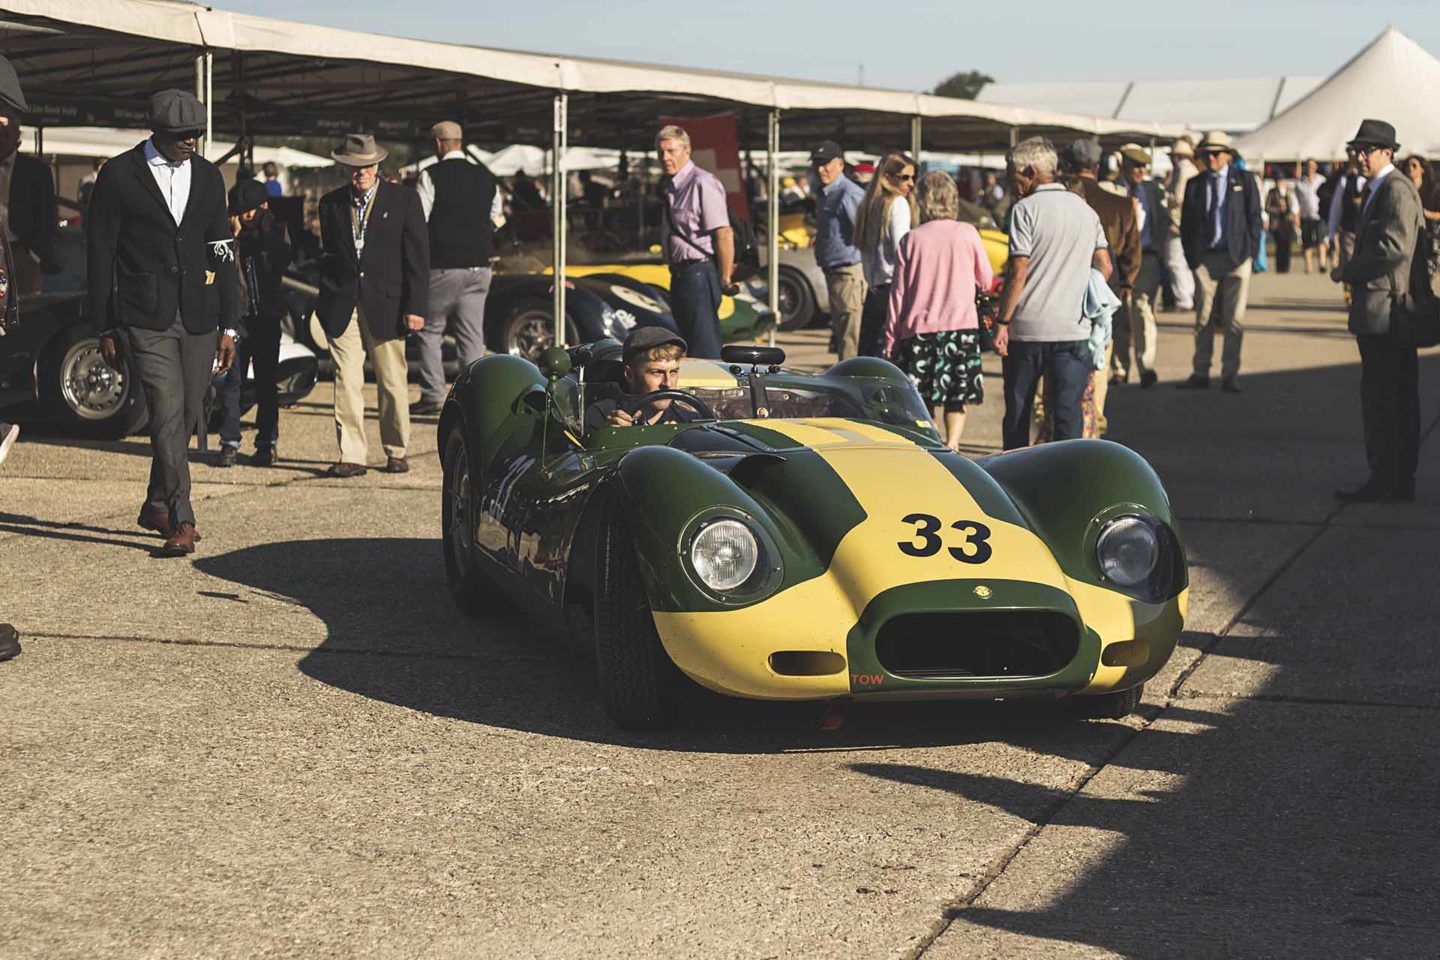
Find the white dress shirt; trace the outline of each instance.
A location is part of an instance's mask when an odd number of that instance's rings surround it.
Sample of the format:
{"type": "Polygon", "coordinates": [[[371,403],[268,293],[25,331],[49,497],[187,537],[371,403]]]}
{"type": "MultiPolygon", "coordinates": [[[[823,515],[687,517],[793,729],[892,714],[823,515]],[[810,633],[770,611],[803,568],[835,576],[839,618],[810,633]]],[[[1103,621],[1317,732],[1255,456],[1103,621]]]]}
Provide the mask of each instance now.
{"type": "MultiPolygon", "coordinates": [[[[427,169],[420,172],[416,186],[422,205],[423,214],[427,222],[430,218],[435,199],[435,189],[427,169]]],[[[497,185],[490,212],[490,219],[497,229],[505,222],[503,211],[503,197],[497,185]]],[[[462,150],[456,149],[448,152],[441,158],[441,162],[453,159],[470,160],[462,150]]]]}
{"type": "Polygon", "coordinates": [[[177,163],[171,162],[161,154],[155,146],[152,139],[147,139],[144,144],[145,156],[150,169],[177,225],[183,220],[191,185],[191,165],[189,159],[177,163]]]}

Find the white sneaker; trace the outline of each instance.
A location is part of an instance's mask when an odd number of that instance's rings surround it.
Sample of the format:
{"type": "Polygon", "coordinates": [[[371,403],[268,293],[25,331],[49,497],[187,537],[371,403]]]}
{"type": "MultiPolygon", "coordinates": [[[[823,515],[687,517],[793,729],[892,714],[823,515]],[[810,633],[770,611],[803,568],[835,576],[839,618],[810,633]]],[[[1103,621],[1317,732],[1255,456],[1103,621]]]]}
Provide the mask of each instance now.
{"type": "Polygon", "coordinates": [[[0,463],[4,462],[20,432],[19,426],[14,424],[6,424],[0,423],[0,463]]]}

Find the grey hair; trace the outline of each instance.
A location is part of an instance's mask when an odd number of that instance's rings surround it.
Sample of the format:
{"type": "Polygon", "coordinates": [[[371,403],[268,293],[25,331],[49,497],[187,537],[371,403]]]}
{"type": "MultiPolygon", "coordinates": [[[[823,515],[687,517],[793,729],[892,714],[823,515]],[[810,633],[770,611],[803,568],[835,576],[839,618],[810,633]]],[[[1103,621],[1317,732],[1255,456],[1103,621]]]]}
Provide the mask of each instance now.
{"type": "Polygon", "coordinates": [[[1009,153],[1009,159],[1014,169],[1018,171],[1030,170],[1035,173],[1053,176],[1058,166],[1057,152],[1051,141],[1043,137],[1033,137],[1020,142],[1009,153]]]}
{"type": "Polygon", "coordinates": [[[691,146],[691,142],[687,131],[683,128],[677,125],[667,125],[660,130],[656,137],[656,145],[668,140],[677,141],[683,144],[688,150],[691,146]]]}
{"type": "Polygon", "coordinates": [[[953,178],[946,171],[929,171],[922,179],[918,192],[918,204],[921,223],[937,220],[956,220],[959,215],[959,193],[953,178]]]}

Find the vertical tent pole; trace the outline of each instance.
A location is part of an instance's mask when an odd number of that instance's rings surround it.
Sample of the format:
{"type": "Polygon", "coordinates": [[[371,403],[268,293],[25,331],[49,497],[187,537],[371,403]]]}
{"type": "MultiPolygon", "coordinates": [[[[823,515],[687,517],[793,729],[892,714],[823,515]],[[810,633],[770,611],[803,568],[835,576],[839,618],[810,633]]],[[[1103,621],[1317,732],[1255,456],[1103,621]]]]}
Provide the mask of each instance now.
{"type": "Polygon", "coordinates": [[[777,155],[779,151],[779,111],[773,108],[768,114],[767,161],[768,182],[767,191],[767,232],[768,236],[767,267],[768,274],[767,281],[769,306],[774,319],[769,336],[769,344],[773,348],[780,319],[779,288],[779,176],[777,155]]]}
{"type": "MultiPolygon", "coordinates": [[[[196,55],[195,62],[195,88],[194,92],[197,99],[203,102],[205,98],[205,53],[196,55]]],[[[199,144],[199,152],[202,158],[205,154],[205,148],[208,144],[208,137],[199,144]]]]}
{"type": "Polygon", "coordinates": [[[37,125],[35,139],[35,155],[43,155],[44,151],[44,129],[43,125],[37,125]]]}
{"type": "Polygon", "coordinates": [[[919,167],[922,144],[922,117],[918,115],[911,117],[910,128],[910,138],[911,150],[910,155],[917,165],[917,175],[919,167]]]}
{"type": "Polygon", "coordinates": [[[214,73],[213,56],[213,51],[207,48],[204,54],[205,95],[203,99],[206,110],[206,131],[204,148],[208,150],[213,139],[213,119],[214,115],[213,98],[213,77],[214,73]]]}
{"type": "Polygon", "coordinates": [[[553,246],[554,282],[553,286],[554,344],[566,346],[566,291],[565,280],[567,233],[567,185],[563,159],[567,150],[568,130],[568,107],[567,94],[562,92],[555,95],[553,119],[552,142],[553,167],[551,192],[553,223],[553,246]]]}

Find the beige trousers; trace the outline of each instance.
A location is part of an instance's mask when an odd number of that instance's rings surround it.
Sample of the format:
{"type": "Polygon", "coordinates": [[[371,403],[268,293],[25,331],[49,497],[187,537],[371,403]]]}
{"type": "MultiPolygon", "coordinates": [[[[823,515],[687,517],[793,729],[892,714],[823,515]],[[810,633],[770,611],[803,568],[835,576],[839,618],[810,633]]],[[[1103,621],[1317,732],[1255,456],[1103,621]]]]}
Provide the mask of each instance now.
{"type": "Polygon", "coordinates": [[[370,354],[378,390],[378,409],[382,444],[387,457],[403,458],[406,454],[410,430],[408,402],[408,377],[404,338],[376,341],[357,307],[344,333],[330,339],[330,353],[335,366],[334,381],[334,412],[340,461],[363,465],[367,464],[367,444],[364,427],[364,357],[370,354]]]}
{"type": "Polygon", "coordinates": [[[1248,298],[1248,287],[1251,275],[1251,259],[1236,266],[1225,251],[1215,251],[1206,254],[1200,266],[1195,269],[1196,295],[1195,347],[1192,370],[1196,376],[1209,377],[1213,357],[1215,331],[1218,326],[1225,331],[1220,372],[1222,377],[1234,377],[1238,373],[1244,331],[1243,324],[1248,298]]]}
{"type": "Polygon", "coordinates": [[[841,360],[856,356],[858,352],[858,345],[866,288],[862,265],[858,263],[825,271],[831,319],[831,351],[837,353],[841,360]]]}
{"type": "Polygon", "coordinates": [[[1132,293],[1130,306],[1123,305],[1116,313],[1113,340],[1114,350],[1110,371],[1126,378],[1130,371],[1132,351],[1137,372],[1142,374],[1155,368],[1158,332],[1152,303],[1162,281],[1158,254],[1146,251],[1132,293]]]}

